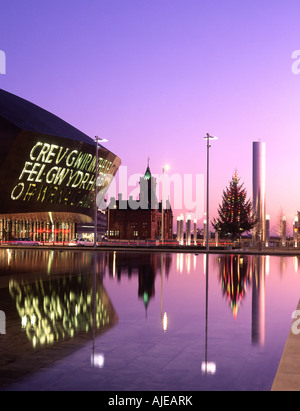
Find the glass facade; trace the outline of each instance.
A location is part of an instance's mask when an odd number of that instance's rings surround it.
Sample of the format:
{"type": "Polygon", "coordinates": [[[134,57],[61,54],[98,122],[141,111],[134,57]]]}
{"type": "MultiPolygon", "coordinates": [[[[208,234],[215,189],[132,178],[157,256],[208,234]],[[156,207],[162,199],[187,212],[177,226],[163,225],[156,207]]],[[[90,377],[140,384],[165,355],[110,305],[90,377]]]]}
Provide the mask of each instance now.
{"type": "Polygon", "coordinates": [[[43,242],[56,241],[68,241],[75,237],[77,224],[92,223],[95,209],[95,189],[97,176],[97,199],[106,192],[121,163],[120,159],[104,147],[98,145],[90,138],[59,118],[31,103],[0,89],[0,142],[1,146],[0,159],[0,241],[8,241],[21,237],[43,242]]]}

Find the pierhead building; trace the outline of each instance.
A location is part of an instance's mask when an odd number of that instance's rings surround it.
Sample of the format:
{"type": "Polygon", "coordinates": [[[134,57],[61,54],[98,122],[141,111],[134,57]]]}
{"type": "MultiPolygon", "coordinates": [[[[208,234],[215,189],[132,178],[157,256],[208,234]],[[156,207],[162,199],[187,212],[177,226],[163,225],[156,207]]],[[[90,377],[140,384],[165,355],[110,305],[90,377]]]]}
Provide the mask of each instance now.
{"type": "Polygon", "coordinates": [[[119,195],[118,199],[112,198],[110,202],[108,222],[108,234],[110,239],[123,240],[156,240],[161,238],[162,230],[162,218],[164,219],[163,230],[163,236],[164,240],[169,240],[173,239],[173,213],[169,199],[166,202],[166,206],[162,207],[162,202],[159,202],[156,193],[157,183],[156,179],[150,172],[149,161],[145,173],[141,178],[139,183],[140,189],[139,200],[134,200],[131,196],[128,200],[122,198],[122,195],[119,195]]]}

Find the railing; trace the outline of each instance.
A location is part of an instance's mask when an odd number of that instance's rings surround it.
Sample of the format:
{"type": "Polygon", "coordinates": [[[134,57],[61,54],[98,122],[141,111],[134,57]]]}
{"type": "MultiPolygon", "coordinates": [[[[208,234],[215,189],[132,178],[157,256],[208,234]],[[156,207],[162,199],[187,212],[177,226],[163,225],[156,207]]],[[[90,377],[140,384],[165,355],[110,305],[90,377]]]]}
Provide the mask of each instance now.
{"type": "MultiPolygon", "coordinates": [[[[163,240],[165,241],[157,240],[129,240],[111,239],[108,240],[97,242],[97,246],[123,246],[146,247],[158,247],[162,246],[179,247],[205,247],[205,244],[202,239],[195,244],[193,240],[190,245],[184,244],[179,244],[179,242],[175,240],[163,240]]],[[[10,241],[0,240],[0,245],[13,246],[19,245],[30,246],[55,246],[66,247],[64,246],[73,247],[78,245],[71,241],[18,241],[12,240],[10,241]]],[[[219,242],[217,245],[214,241],[210,242],[210,247],[227,247],[231,246],[231,243],[225,242],[219,242]]],[[[92,242],[87,245],[92,246],[95,244],[92,242]]]]}
{"type": "MultiPolygon", "coordinates": [[[[190,245],[182,244],[175,240],[132,240],[110,239],[103,241],[97,242],[97,247],[121,247],[162,248],[168,248],[166,247],[182,249],[205,248],[207,244],[200,238],[195,245],[193,240],[190,245]]],[[[75,244],[70,241],[29,241],[31,242],[22,241],[24,242],[11,240],[11,241],[0,240],[0,245],[5,246],[17,246],[21,245],[26,246],[32,246],[39,247],[37,246],[52,247],[66,247],[73,248],[78,246],[75,244]]],[[[258,247],[253,247],[250,240],[246,240],[239,243],[235,243],[228,241],[220,241],[216,242],[212,240],[209,244],[209,248],[217,250],[220,249],[229,250],[233,249],[248,250],[258,250],[258,247]]],[[[275,251],[279,250],[286,251],[294,251],[300,248],[293,246],[292,242],[284,246],[274,242],[267,247],[266,246],[262,247],[264,251],[275,251]]],[[[93,242],[87,244],[91,247],[95,246],[93,242]]],[[[87,247],[86,243],[85,247],[87,247]]]]}

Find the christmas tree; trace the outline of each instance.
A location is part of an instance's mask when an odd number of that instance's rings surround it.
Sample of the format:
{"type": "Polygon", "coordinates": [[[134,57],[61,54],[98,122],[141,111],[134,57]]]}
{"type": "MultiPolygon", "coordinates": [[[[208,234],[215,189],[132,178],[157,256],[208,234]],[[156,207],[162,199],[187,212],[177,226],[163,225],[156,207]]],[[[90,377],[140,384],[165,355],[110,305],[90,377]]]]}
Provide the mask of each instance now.
{"type": "Polygon", "coordinates": [[[212,225],[222,238],[229,237],[233,240],[240,239],[242,234],[251,230],[254,226],[256,222],[253,213],[253,209],[251,201],[247,199],[247,194],[243,184],[239,183],[240,179],[237,174],[237,171],[233,176],[229,186],[223,191],[222,204],[219,205],[218,212],[219,217],[213,220],[212,225]]]}

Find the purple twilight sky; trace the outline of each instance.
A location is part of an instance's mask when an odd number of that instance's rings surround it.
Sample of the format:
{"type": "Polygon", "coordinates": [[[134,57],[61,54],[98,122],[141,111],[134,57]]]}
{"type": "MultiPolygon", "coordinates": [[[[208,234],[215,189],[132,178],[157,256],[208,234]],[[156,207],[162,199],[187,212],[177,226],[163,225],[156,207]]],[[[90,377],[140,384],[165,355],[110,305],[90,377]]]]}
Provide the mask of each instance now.
{"type": "MultiPolygon", "coordinates": [[[[300,76],[296,60],[292,58],[293,51],[300,50],[300,0],[74,0],[15,0],[1,1],[0,17],[0,49],[6,54],[6,74],[0,74],[0,88],[23,97],[57,115],[92,137],[98,135],[109,140],[107,147],[119,156],[129,175],[145,172],[148,156],[153,174],[161,174],[162,166],[167,162],[172,166],[168,174],[206,174],[206,147],[203,137],[208,132],[219,137],[210,150],[210,215],[214,217],[223,192],[236,168],[248,192],[248,197],[252,197],[252,142],[260,139],[267,144],[267,212],[271,217],[271,227],[276,227],[281,209],[291,223],[300,205],[299,179],[300,163],[300,76]]],[[[176,217],[182,210],[174,210],[176,217]]]]}

